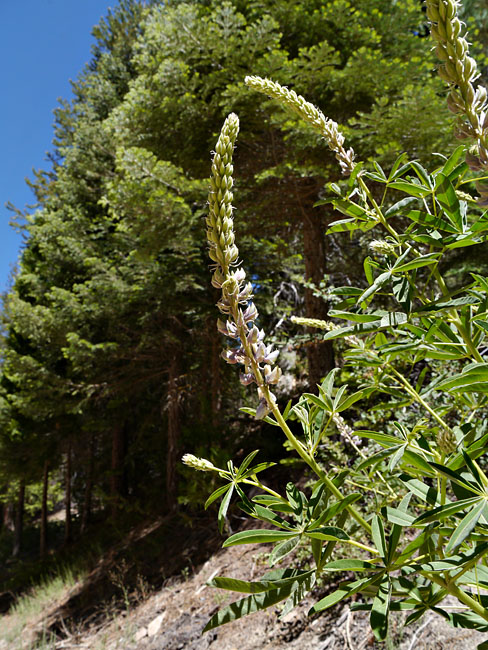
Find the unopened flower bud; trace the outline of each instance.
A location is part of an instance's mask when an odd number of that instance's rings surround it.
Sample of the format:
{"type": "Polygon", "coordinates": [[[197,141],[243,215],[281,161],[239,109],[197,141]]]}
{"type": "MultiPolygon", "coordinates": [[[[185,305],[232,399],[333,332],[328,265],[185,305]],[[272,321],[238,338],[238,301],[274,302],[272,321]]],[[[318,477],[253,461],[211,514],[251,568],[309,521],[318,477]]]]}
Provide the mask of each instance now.
{"type": "Polygon", "coordinates": [[[375,253],[381,255],[392,255],[395,251],[395,246],[392,244],[384,240],[374,240],[369,243],[369,248],[375,253]]]}
{"type": "Polygon", "coordinates": [[[197,457],[191,454],[185,454],[182,458],[182,462],[188,466],[200,471],[218,471],[218,469],[209,461],[205,459],[197,457]]]}
{"type": "Polygon", "coordinates": [[[438,445],[442,452],[446,455],[453,453],[456,449],[456,439],[453,432],[450,430],[443,429],[438,432],[437,437],[437,441],[438,445]]]}

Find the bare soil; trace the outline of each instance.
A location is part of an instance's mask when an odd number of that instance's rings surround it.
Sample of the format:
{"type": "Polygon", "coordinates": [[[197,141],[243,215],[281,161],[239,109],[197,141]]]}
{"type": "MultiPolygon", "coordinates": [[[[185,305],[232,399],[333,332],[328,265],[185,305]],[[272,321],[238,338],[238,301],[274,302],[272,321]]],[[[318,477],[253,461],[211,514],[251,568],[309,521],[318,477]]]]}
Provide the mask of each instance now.
{"type": "Polygon", "coordinates": [[[414,626],[404,627],[402,615],[392,615],[388,643],[378,644],[370,633],[367,612],[351,612],[348,605],[341,604],[319,615],[309,618],[306,613],[310,606],[325,593],[324,589],[308,598],[295,610],[279,621],[279,606],[257,613],[203,634],[202,630],[208,620],[219,608],[235,599],[235,594],[219,591],[205,585],[214,575],[226,575],[244,579],[256,579],[268,571],[264,546],[240,546],[215,551],[221,542],[213,524],[203,523],[182,535],[181,528],[172,530],[168,520],[154,523],[139,530],[108,554],[84,582],[78,585],[60,602],[47,609],[37,621],[31,621],[14,645],[0,645],[0,650],[26,650],[34,647],[33,639],[43,631],[55,634],[51,641],[44,641],[42,648],[100,650],[269,650],[285,648],[292,650],[473,650],[487,636],[470,630],[453,629],[439,616],[430,613],[414,626]],[[130,558],[138,557],[134,549],[157,533],[167,539],[159,556],[162,581],[160,585],[152,588],[146,579],[130,580],[131,588],[123,586],[131,571],[130,558]],[[99,596],[110,583],[113,587],[110,599],[107,590],[103,607],[99,596]],[[123,591],[123,597],[115,595],[118,589],[123,591]]]}

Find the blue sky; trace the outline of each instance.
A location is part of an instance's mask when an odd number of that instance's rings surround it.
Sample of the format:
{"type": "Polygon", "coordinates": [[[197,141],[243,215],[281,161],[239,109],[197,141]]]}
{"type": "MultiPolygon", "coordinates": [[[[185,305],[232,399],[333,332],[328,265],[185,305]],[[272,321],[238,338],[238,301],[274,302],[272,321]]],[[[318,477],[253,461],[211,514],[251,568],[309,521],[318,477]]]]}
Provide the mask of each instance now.
{"type": "Polygon", "coordinates": [[[45,153],[50,150],[53,133],[53,109],[58,105],[58,98],[71,98],[70,78],[74,80],[90,57],[90,49],[92,44],[91,29],[107,12],[108,8],[117,6],[117,0],[0,0],[0,58],[2,62],[0,116],[1,149],[0,154],[0,293],[6,289],[11,270],[18,257],[22,237],[8,225],[12,214],[4,207],[7,200],[22,209],[35,200],[25,181],[25,177],[32,177],[32,169],[49,168],[45,153]]]}

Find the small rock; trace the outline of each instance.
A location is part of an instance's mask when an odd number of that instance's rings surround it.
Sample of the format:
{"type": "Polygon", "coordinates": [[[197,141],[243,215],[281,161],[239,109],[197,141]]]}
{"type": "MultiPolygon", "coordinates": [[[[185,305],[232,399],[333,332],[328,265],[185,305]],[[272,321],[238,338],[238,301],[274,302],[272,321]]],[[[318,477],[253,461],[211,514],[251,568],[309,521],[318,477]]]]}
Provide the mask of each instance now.
{"type": "Polygon", "coordinates": [[[292,611],[285,615],[281,620],[281,622],[285,623],[289,623],[293,622],[296,618],[297,617],[295,611],[292,610],[292,611]]]}
{"type": "Polygon", "coordinates": [[[143,638],[148,635],[148,631],[147,628],[143,627],[136,632],[135,637],[134,637],[136,642],[138,642],[143,638]]]}
{"type": "Polygon", "coordinates": [[[159,631],[161,627],[162,622],[165,616],[165,612],[155,618],[148,626],[147,631],[147,635],[151,637],[156,635],[159,631]]]}

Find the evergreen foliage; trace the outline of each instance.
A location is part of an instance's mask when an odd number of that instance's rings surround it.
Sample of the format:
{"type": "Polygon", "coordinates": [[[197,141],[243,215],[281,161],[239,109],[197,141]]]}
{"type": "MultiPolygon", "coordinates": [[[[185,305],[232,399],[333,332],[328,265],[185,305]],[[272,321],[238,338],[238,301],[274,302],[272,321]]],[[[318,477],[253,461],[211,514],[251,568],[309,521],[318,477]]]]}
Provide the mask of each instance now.
{"type": "MultiPolygon", "coordinates": [[[[251,261],[248,276],[260,301],[261,325],[296,348],[296,328],[284,318],[291,308],[284,298],[294,296],[294,311],[309,318],[325,319],[336,297],[319,297],[319,285],[327,274],[332,286],[353,282],[360,275],[358,238],[345,242],[335,230],[327,240],[324,231],[338,216],[331,203],[313,207],[326,182],[341,180],[333,153],[325,152],[318,134],[275,102],[248,89],[243,81],[247,74],[269,75],[326,108],[360,158],[390,164],[402,150],[430,165],[433,152],[450,150],[450,118],[427,40],[415,35],[424,18],[415,0],[306,1],[263,0],[142,2],[123,0],[93,29],[96,40],[91,60],[73,85],[74,99],[58,106],[50,169],[37,171],[30,183],[36,198],[35,210],[23,216],[25,242],[17,275],[4,302],[1,381],[0,496],[8,513],[14,505],[22,515],[24,488],[45,515],[46,491],[64,489],[66,514],[66,539],[86,529],[93,513],[118,519],[122,511],[166,512],[181,503],[202,501],[201,483],[177,467],[181,452],[190,448],[218,463],[227,452],[249,449],[246,422],[235,417],[235,405],[247,404],[247,397],[219,357],[219,336],[214,327],[217,291],[207,286],[208,265],[204,229],[208,180],[207,154],[228,111],[238,111],[243,125],[236,164],[239,195],[239,235],[241,254],[251,261]],[[74,532],[69,526],[72,508],[78,513],[74,532]]],[[[308,382],[312,387],[335,365],[331,343],[309,339],[302,348],[308,364],[308,382]]],[[[302,349],[291,359],[278,400],[295,390],[302,349]]]]}

